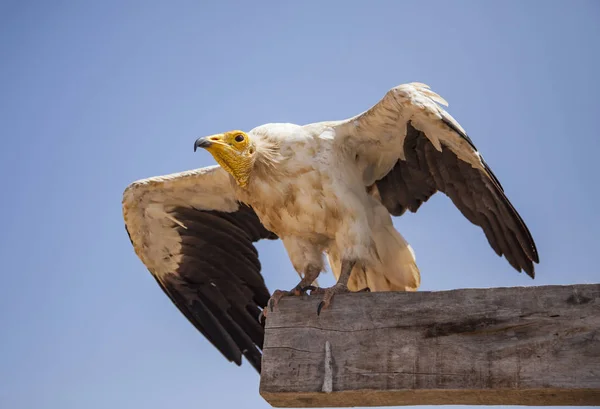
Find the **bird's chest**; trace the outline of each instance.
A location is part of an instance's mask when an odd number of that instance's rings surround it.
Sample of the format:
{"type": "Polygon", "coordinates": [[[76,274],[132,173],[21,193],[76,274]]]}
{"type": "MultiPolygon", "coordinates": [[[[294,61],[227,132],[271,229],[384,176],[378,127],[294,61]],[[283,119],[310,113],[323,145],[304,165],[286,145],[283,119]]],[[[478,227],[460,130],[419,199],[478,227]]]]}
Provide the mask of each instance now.
{"type": "Polygon", "coordinates": [[[335,178],[327,168],[315,164],[305,165],[292,163],[282,172],[277,175],[253,181],[249,194],[247,198],[261,220],[265,227],[282,237],[296,236],[308,239],[334,238],[341,215],[342,203],[335,187],[335,178]]]}

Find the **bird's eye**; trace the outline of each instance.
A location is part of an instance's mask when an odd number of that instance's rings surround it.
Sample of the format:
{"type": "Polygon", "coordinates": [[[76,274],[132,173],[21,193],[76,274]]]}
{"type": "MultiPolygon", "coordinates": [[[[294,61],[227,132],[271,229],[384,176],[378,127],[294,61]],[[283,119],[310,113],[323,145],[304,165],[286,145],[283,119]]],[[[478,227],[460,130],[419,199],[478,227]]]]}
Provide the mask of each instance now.
{"type": "Polygon", "coordinates": [[[238,142],[242,142],[244,140],[244,136],[242,134],[238,134],[235,138],[235,141],[238,142]]]}

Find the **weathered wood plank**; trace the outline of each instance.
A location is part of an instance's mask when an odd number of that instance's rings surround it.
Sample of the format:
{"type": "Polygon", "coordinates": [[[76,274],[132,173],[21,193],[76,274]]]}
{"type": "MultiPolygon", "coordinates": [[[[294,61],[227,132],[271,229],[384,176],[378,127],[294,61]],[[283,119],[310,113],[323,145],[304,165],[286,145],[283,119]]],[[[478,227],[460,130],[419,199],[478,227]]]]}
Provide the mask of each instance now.
{"type": "Polygon", "coordinates": [[[475,289],[434,292],[399,293],[363,293],[337,296],[330,307],[317,317],[316,310],[320,297],[284,298],[267,319],[260,388],[261,395],[274,407],[333,407],[450,404],[495,405],[600,405],[600,284],[586,285],[475,289]],[[331,373],[332,393],[322,392],[326,373],[331,373]],[[332,366],[326,371],[326,342],[330,345],[329,361],[332,366]]]}

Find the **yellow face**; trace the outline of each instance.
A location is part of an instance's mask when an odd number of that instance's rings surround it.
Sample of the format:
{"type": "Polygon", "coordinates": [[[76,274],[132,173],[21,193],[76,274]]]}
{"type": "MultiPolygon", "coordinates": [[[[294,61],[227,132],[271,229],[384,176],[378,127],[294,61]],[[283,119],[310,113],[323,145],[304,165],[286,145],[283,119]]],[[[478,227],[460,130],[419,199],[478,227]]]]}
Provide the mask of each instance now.
{"type": "Polygon", "coordinates": [[[252,167],[255,150],[254,144],[246,133],[238,130],[234,130],[225,133],[213,135],[197,139],[194,145],[194,150],[199,147],[206,149],[224,169],[232,175],[240,186],[245,187],[248,182],[252,167]]]}

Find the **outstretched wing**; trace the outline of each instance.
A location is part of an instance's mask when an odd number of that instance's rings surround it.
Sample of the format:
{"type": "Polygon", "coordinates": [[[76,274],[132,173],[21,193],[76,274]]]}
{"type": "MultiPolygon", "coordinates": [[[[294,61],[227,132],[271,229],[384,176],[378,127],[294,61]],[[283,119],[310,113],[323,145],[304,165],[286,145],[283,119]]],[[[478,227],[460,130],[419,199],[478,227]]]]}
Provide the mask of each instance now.
{"type": "Polygon", "coordinates": [[[162,289],[185,316],[227,359],[241,365],[242,354],[260,373],[261,355],[264,333],[258,319],[261,309],[267,305],[270,294],[263,280],[257,250],[252,243],[262,239],[277,239],[277,236],[264,227],[251,207],[238,202],[228,174],[218,166],[136,181],[126,188],[123,199],[123,212],[126,228],[136,253],[152,274],[162,289]]]}
{"type": "Polygon", "coordinates": [[[482,228],[490,245],[499,256],[503,255],[517,271],[524,271],[533,278],[535,273],[533,263],[539,263],[538,253],[533,239],[526,225],[507,197],[500,183],[464,130],[439,104],[447,105],[445,100],[421,83],[410,83],[393,88],[372,108],[352,118],[334,124],[335,140],[340,148],[355,155],[356,162],[362,172],[365,184],[377,195],[392,215],[402,215],[406,209],[414,212],[437,191],[445,193],[468,220],[482,228]]]}

